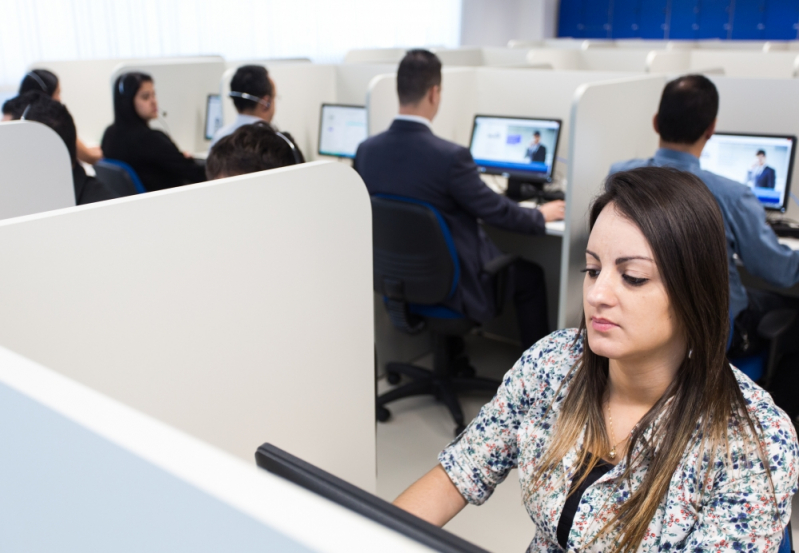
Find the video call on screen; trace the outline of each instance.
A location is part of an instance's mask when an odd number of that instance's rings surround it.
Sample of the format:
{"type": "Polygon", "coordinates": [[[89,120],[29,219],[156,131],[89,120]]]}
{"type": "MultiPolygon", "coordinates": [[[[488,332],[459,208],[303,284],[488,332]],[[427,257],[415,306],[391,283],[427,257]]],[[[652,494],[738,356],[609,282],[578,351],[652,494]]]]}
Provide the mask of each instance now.
{"type": "Polygon", "coordinates": [[[700,166],[704,169],[747,185],[764,206],[778,208],[784,204],[785,192],[792,152],[793,141],[787,138],[755,136],[714,134],[705,147],[700,160],[700,166]]]}
{"type": "Polygon", "coordinates": [[[558,121],[480,117],[476,117],[470,150],[476,163],[481,166],[540,173],[549,176],[555,153],[560,125],[558,121]]]}

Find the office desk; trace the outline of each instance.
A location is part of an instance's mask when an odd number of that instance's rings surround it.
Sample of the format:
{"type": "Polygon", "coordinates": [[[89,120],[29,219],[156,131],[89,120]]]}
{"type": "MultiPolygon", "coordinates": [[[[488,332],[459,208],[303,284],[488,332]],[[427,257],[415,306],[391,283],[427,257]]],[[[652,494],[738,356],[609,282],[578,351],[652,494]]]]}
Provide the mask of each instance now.
{"type": "Polygon", "coordinates": [[[779,240],[780,244],[786,245],[793,250],[799,250],[799,238],[793,238],[781,237],[777,240],[779,240]]]}
{"type": "MultiPolygon", "coordinates": [[[[738,260],[737,267],[743,284],[747,287],[762,289],[772,291],[786,296],[799,297],[799,284],[787,289],[783,288],[779,288],[772,285],[759,278],[752,275],[746,271],[745,267],[738,260]]],[[[793,250],[799,250],[799,239],[795,238],[780,237],[779,240],[780,243],[789,247],[793,250]]]]}

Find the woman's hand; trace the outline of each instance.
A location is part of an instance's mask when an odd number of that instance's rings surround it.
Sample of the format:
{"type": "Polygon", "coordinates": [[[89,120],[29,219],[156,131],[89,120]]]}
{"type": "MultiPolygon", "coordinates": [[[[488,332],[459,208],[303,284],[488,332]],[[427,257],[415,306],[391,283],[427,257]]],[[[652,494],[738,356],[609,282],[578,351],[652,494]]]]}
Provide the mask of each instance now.
{"type": "Polygon", "coordinates": [[[403,492],[393,503],[397,506],[440,528],[461,511],[466,505],[466,501],[452,482],[441,465],[438,465],[403,492]]]}

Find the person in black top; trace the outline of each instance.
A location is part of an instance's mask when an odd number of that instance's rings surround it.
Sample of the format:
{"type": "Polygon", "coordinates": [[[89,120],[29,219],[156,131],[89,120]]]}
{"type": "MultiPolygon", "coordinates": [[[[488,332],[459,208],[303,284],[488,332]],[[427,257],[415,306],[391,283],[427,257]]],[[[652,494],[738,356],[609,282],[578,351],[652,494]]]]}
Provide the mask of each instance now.
{"type": "Polygon", "coordinates": [[[55,131],[65,143],[71,162],[76,204],[80,205],[120,197],[115,192],[96,179],[87,175],[77,158],[77,134],[74,121],[66,106],[42,94],[29,92],[18,97],[13,101],[6,102],[3,107],[5,113],[15,120],[21,119],[38,122],[46,125],[55,131]]]}
{"type": "Polygon", "coordinates": [[[205,180],[204,168],[196,162],[190,155],[182,153],[165,133],[149,128],[149,121],[158,118],[158,106],[152,77],[147,74],[138,72],[130,72],[122,75],[115,81],[113,89],[115,122],[105,130],[101,145],[105,157],[125,162],[132,167],[139,177],[147,191],[152,191],[170,188],[205,180]]]}

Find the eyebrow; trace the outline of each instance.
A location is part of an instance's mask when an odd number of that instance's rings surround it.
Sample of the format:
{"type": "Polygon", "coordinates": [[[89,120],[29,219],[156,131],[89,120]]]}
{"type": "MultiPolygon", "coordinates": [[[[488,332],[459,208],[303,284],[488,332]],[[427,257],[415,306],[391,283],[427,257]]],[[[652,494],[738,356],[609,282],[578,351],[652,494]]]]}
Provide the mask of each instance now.
{"type": "MultiPolygon", "coordinates": [[[[616,259],[615,262],[616,265],[620,265],[633,260],[641,260],[653,262],[651,258],[643,256],[628,256],[626,257],[621,257],[616,259]]],[[[586,250],[586,254],[590,255],[600,262],[599,256],[595,253],[587,249],[586,250]]]]}

